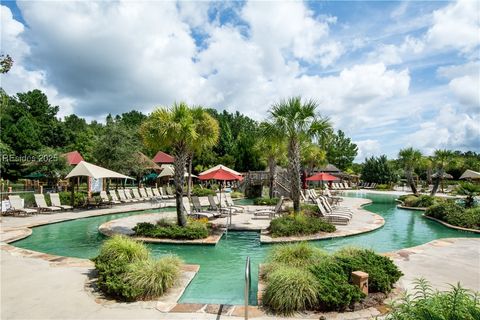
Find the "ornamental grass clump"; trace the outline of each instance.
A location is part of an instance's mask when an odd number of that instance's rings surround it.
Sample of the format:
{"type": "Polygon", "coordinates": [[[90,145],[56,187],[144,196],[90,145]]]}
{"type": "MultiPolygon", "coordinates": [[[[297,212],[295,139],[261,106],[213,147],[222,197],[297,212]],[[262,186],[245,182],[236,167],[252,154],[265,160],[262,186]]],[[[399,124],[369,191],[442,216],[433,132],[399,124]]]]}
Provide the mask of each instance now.
{"type": "Polygon", "coordinates": [[[282,245],[278,245],[274,247],[269,253],[267,258],[267,262],[270,263],[282,264],[293,267],[307,268],[311,265],[319,262],[328,255],[328,254],[319,248],[309,244],[306,242],[299,242],[294,244],[282,245]]]}
{"type": "Polygon", "coordinates": [[[99,255],[93,259],[98,275],[98,280],[97,282],[99,289],[109,296],[126,301],[132,301],[140,299],[146,299],[159,296],[167,289],[172,286],[179,275],[181,263],[178,258],[166,257],[159,260],[152,260],[145,245],[139,242],[124,236],[117,235],[106,241],[102,246],[99,255]]]}
{"type": "Polygon", "coordinates": [[[135,299],[150,299],[158,297],[164,294],[164,292],[175,284],[179,277],[181,270],[182,261],[178,257],[172,256],[166,256],[156,260],[148,259],[134,262],[129,265],[123,277],[123,278],[127,285],[131,287],[134,294],[131,298],[135,299]]]}
{"type": "Polygon", "coordinates": [[[210,233],[208,226],[208,220],[197,220],[189,219],[186,226],[182,227],[165,219],[160,219],[155,226],[153,223],[138,223],[133,229],[136,236],[141,236],[155,238],[161,238],[185,240],[189,240],[202,239],[208,237],[210,233]]]}
{"type": "Polygon", "coordinates": [[[276,314],[288,316],[299,310],[305,310],[314,308],[318,303],[317,293],[318,291],[318,284],[315,278],[310,272],[306,272],[302,269],[288,266],[280,266],[272,271],[268,278],[268,284],[264,292],[262,300],[264,305],[268,306],[268,309],[276,314]]]}

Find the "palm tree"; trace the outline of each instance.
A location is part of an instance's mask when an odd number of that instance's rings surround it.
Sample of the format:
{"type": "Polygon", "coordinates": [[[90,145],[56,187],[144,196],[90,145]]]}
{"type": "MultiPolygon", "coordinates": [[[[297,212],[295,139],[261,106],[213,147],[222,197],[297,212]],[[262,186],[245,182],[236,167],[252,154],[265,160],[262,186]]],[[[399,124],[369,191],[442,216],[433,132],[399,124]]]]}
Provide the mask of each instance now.
{"type": "Polygon", "coordinates": [[[466,196],[465,201],[465,206],[466,208],[470,208],[474,207],[475,203],[475,197],[479,195],[480,193],[480,185],[476,185],[472,183],[466,182],[468,183],[462,183],[459,188],[458,190],[458,194],[464,195],[466,196]]]}
{"type": "Polygon", "coordinates": [[[444,178],[446,168],[454,159],[455,155],[452,151],[448,150],[435,150],[433,158],[433,162],[436,169],[435,178],[435,182],[432,190],[430,195],[433,196],[435,195],[438,189],[444,178]]]}
{"type": "Polygon", "coordinates": [[[307,176],[310,176],[315,168],[328,164],[326,157],[326,152],[319,145],[306,141],[302,147],[301,151],[301,155],[302,163],[306,169],[307,176]]]}
{"type": "Polygon", "coordinates": [[[220,129],[218,121],[209,114],[203,107],[198,106],[193,108],[192,107],[192,112],[194,120],[196,124],[196,129],[198,133],[198,136],[196,140],[191,141],[192,148],[188,158],[188,171],[187,192],[187,196],[190,200],[191,195],[192,175],[192,162],[194,154],[213,147],[217,143],[219,139],[220,129]]]}
{"type": "Polygon", "coordinates": [[[417,187],[413,175],[414,171],[416,167],[422,158],[422,155],[420,151],[416,149],[410,148],[401,149],[399,152],[399,160],[404,169],[405,175],[407,179],[407,183],[408,183],[412,191],[416,195],[418,192],[417,187]]]}
{"type": "Polygon", "coordinates": [[[170,108],[159,108],[152,112],[147,119],[142,125],[140,131],[145,144],[149,147],[154,149],[163,148],[171,148],[174,158],[174,167],[175,171],[174,178],[177,214],[177,222],[179,226],[186,226],[186,217],[182,206],[183,189],[185,181],[184,173],[188,158],[195,149],[195,144],[204,139],[218,139],[218,124],[214,125],[215,120],[210,119],[208,115],[203,115],[200,110],[192,109],[185,103],[176,103],[170,108]],[[210,129],[204,125],[209,122],[210,129]],[[215,138],[215,128],[217,129],[215,138]]]}
{"type": "Polygon", "coordinates": [[[268,123],[260,123],[260,129],[261,137],[255,146],[264,159],[267,163],[269,170],[269,197],[273,198],[275,194],[276,176],[276,168],[278,163],[281,159],[285,157],[286,151],[286,145],[282,138],[281,134],[275,131],[270,127],[268,123]]]}
{"type": "Polygon", "coordinates": [[[301,143],[309,139],[323,140],[332,130],[328,119],[319,117],[316,113],[317,103],[311,100],[303,102],[301,97],[293,97],[286,100],[282,100],[277,104],[273,105],[270,111],[270,119],[268,123],[269,131],[282,133],[287,142],[290,182],[291,184],[291,196],[293,201],[295,213],[300,211],[300,192],[301,188],[300,173],[301,164],[300,159],[301,143]]]}

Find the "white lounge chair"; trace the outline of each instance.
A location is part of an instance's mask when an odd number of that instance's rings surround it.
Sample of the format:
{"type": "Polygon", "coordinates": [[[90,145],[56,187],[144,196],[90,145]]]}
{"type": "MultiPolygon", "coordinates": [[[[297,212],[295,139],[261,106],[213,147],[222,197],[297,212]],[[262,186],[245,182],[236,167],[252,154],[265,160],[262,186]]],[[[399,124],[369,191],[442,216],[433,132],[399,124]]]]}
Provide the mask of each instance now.
{"type": "Polygon", "coordinates": [[[50,193],[50,197],[52,205],[56,207],[59,207],[64,210],[73,210],[73,207],[69,205],[62,205],[60,199],[59,194],[57,193],[50,193]]]}
{"type": "Polygon", "coordinates": [[[135,201],[131,200],[133,199],[127,198],[126,193],[124,189],[118,189],[118,194],[120,198],[120,201],[126,203],[130,203],[135,201]]]}
{"type": "MultiPolygon", "coordinates": [[[[131,189],[124,189],[125,197],[133,202],[137,202],[142,200],[140,199],[139,198],[139,194],[138,196],[133,192],[134,188],[131,193],[131,189]],[[132,192],[134,193],[134,196],[132,196],[132,192]]],[[[138,190],[137,193],[138,195],[138,190]]]]}
{"type": "MultiPolygon", "coordinates": [[[[150,199],[152,198],[148,196],[145,189],[144,188],[140,188],[138,189],[139,193],[139,194],[141,198],[142,199],[146,201],[152,200],[150,199]]],[[[134,191],[134,195],[137,196],[135,193],[136,190],[137,192],[137,189],[133,189],[134,191]]]]}
{"type": "Polygon", "coordinates": [[[38,210],[30,208],[25,208],[23,199],[20,196],[16,195],[9,195],[10,209],[13,214],[18,213],[20,213],[26,215],[33,214],[31,215],[38,213],[38,210]]]}
{"type": "Polygon", "coordinates": [[[123,200],[118,198],[115,190],[109,190],[109,194],[112,200],[115,203],[127,202],[129,201],[123,200]]]}
{"type": "Polygon", "coordinates": [[[254,216],[266,216],[270,219],[274,218],[275,216],[279,214],[284,200],[283,196],[282,195],[274,208],[262,209],[257,210],[253,212],[254,216]]]}
{"type": "Polygon", "coordinates": [[[188,216],[205,217],[209,219],[214,218],[215,216],[213,213],[204,211],[196,212],[198,211],[193,211],[191,208],[190,203],[187,197],[183,197],[182,199],[182,203],[183,207],[186,212],[188,216]]]}
{"type": "Polygon", "coordinates": [[[231,197],[231,195],[230,193],[226,193],[225,196],[226,203],[229,208],[233,208],[235,210],[239,212],[244,212],[245,208],[242,206],[236,205],[231,197]]]}
{"type": "Polygon", "coordinates": [[[51,212],[63,210],[59,207],[53,206],[48,206],[45,200],[45,198],[43,194],[34,194],[35,202],[41,213],[46,211],[51,212]]]}
{"type": "Polygon", "coordinates": [[[319,213],[324,219],[333,224],[336,224],[345,225],[349,223],[351,219],[352,218],[346,215],[328,212],[321,202],[320,199],[317,199],[317,205],[319,209],[319,213]]]}

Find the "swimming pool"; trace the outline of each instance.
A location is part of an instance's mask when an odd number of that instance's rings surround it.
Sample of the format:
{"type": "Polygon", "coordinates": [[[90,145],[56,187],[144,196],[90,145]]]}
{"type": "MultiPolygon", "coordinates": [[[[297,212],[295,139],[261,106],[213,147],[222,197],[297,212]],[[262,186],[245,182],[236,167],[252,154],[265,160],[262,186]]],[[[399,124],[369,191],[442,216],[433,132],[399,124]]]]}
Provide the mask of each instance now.
{"type": "MultiPolygon", "coordinates": [[[[216,246],[148,244],[153,256],[160,256],[167,253],[177,254],[188,263],[200,265],[200,270],[181,297],[180,302],[199,303],[243,304],[244,269],[246,256],[250,256],[252,264],[252,290],[249,303],[256,304],[258,266],[264,259],[271,245],[260,244],[260,237],[258,232],[228,232],[216,246]]],[[[364,208],[385,217],[385,225],[376,231],[356,236],[311,242],[325,250],[332,251],[346,245],[351,245],[371,248],[379,252],[386,252],[419,245],[438,238],[455,237],[479,237],[480,235],[449,229],[435,222],[421,217],[422,212],[398,209],[392,195],[360,193],[347,193],[347,196],[369,198],[374,202],[364,208]]],[[[93,258],[106,237],[98,232],[98,227],[104,222],[145,212],[143,211],[87,218],[47,225],[34,228],[31,236],[12,244],[18,247],[58,255],[85,258],[93,258]]],[[[152,211],[161,214],[166,209],[152,211]]]]}

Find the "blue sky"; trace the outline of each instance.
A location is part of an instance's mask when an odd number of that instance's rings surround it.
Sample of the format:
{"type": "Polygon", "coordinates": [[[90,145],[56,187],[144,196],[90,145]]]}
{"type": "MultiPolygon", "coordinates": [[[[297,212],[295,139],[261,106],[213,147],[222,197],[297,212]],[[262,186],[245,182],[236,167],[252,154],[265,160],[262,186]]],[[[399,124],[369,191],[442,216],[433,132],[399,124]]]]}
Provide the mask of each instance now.
{"type": "Polygon", "coordinates": [[[135,108],[148,114],[155,107],[180,101],[233,111],[237,110],[259,120],[265,119],[272,104],[287,96],[298,95],[317,100],[320,114],[330,117],[335,128],[343,130],[359,145],[358,161],[367,156],[385,154],[393,158],[400,148],[408,146],[419,148],[427,154],[438,148],[480,151],[479,126],[479,87],[480,1],[397,1],[221,2],[102,1],[98,2],[48,1],[2,2],[2,53],[9,53],[15,60],[14,68],[6,75],[2,75],[2,87],[10,94],[38,88],[46,92],[51,102],[60,106],[61,116],[73,113],[92,119],[101,120],[109,113],[118,114],[135,108]]]}

